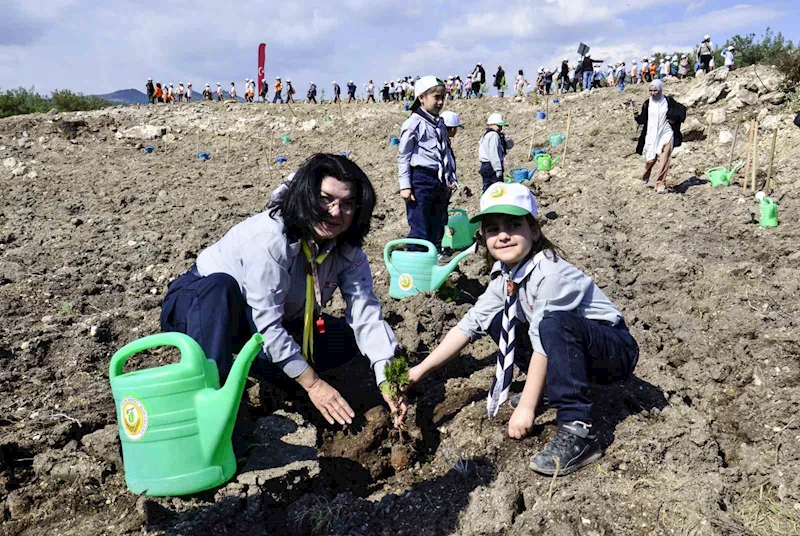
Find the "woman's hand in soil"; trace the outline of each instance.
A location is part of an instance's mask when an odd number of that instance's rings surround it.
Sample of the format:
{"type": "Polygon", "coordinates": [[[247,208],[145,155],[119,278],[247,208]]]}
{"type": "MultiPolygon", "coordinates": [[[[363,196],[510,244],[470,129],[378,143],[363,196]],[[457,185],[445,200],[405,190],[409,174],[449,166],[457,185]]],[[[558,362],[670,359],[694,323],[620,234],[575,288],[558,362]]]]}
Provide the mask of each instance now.
{"type": "Polygon", "coordinates": [[[535,417],[535,410],[520,406],[518,406],[514,411],[509,421],[508,428],[508,435],[513,439],[523,439],[528,436],[533,428],[535,417]]]}
{"type": "Polygon", "coordinates": [[[415,366],[410,368],[408,373],[409,375],[409,382],[403,389],[404,391],[409,389],[416,385],[424,376],[424,373],[421,369],[419,364],[415,366]]]}
{"type": "Polygon", "coordinates": [[[393,418],[393,423],[394,427],[399,429],[404,427],[404,421],[407,411],[407,402],[404,396],[399,397],[398,399],[393,401],[391,396],[387,394],[382,395],[388,405],[393,418]]]}
{"type": "Polygon", "coordinates": [[[407,188],[408,189],[401,189],[400,192],[401,197],[405,200],[414,201],[416,201],[415,197],[411,189],[407,188]]]}
{"type": "Polygon", "coordinates": [[[318,379],[308,390],[309,397],[314,405],[328,422],[330,424],[334,424],[334,420],[341,425],[348,424],[352,424],[352,419],[355,415],[348,403],[342,398],[338,391],[322,379],[318,379]]]}

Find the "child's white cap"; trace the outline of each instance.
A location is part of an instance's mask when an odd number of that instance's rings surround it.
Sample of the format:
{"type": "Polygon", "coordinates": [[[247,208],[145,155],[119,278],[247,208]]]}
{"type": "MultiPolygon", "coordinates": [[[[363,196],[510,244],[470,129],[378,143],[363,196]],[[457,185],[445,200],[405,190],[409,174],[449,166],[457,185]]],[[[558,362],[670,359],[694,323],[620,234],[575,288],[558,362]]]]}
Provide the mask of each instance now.
{"type": "Polygon", "coordinates": [[[414,85],[414,95],[415,99],[411,107],[413,110],[420,106],[419,96],[421,95],[430,89],[439,86],[444,86],[444,82],[436,77],[431,75],[424,76],[417,80],[414,85]]]}
{"type": "Polygon", "coordinates": [[[705,41],[706,40],[710,39],[710,35],[706,34],[704,37],[705,41]]]}
{"type": "Polygon", "coordinates": [[[446,127],[451,128],[459,127],[463,128],[463,125],[460,124],[460,118],[459,114],[449,110],[441,113],[440,117],[441,116],[444,121],[446,127]]]}
{"type": "Polygon", "coordinates": [[[470,223],[480,222],[487,214],[505,214],[513,216],[524,216],[529,215],[536,217],[538,213],[537,203],[533,194],[528,187],[517,183],[496,183],[484,192],[480,200],[480,212],[470,219],[470,223]]]}
{"type": "Polygon", "coordinates": [[[505,127],[509,124],[505,122],[502,113],[496,112],[491,114],[490,114],[487,120],[487,125],[495,125],[505,127]]]}

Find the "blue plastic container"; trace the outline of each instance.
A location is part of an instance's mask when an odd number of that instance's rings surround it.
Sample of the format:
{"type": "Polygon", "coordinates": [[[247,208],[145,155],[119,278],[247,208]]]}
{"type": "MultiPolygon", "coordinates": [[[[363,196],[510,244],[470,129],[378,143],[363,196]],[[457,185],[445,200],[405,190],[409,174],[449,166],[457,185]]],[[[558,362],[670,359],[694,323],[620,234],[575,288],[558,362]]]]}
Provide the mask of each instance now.
{"type": "Polygon", "coordinates": [[[197,154],[197,157],[202,160],[207,160],[210,158],[211,154],[208,152],[201,152],[197,154]]]}
{"type": "Polygon", "coordinates": [[[553,104],[559,104],[559,100],[558,98],[554,98],[553,100],[553,104]]]}
{"type": "Polygon", "coordinates": [[[526,168],[516,168],[511,170],[511,175],[515,183],[520,183],[526,180],[528,180],[529,176],[529,170],[526,168]]]}
{"type": "Polygon", "coordinates": [[[342,151],[338,153],[340,157],[341,156],[346,157],[346,158],[349,157],[350,152],[348,151],[342,151]]]}
{"type": "Polygon", "coordinates": [[[146,146],[145,145],[144,149],[146,153],[152,153],[155,149],[155,147],[153,146],[148,146],[150,145],[146,146]]]}
{"type": "Polygon", "coordinates": [[[278,156],[277,159],[277,163],[280,164],[286,163],[288,161],[288,157],[284,156],[278,156]]]}
{"type": "Polygon", "coordinates": [[[537,120],[542,120],[546,118],[546,113],[543,111],[537,111],[537,115],[536,116],[537,120]]]}
{"type": "Polygon", "coordinates": [[[398,146],[400,142],[400,140],[398,137],[392,136],[391,138],[390,136],[389,142],[391,147],[398,146]]]}
{"type": "Polygon", "coordinates": [[[531,151],[531,157],[534,158],[539,154],[546,153],[546,149],[544,148],[532,148],[531,151]]]}
{"type": "Polygon", "coordinates": [[[407,103],[405,103],[404,106],[404,111],[409,111],[410,109],[410,105],[407,103]]]}

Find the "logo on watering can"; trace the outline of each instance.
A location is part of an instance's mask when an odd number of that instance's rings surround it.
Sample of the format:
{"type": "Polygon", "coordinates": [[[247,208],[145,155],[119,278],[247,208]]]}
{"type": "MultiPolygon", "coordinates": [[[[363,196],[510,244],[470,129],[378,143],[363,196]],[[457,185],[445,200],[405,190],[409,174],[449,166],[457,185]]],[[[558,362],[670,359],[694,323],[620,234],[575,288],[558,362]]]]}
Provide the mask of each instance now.
{"type": "Polygon", "coordinates": [[[125,397],[121,402],[121,420],[123,429],[128,437],[133,441],[137,441],[145,435],[148,429],[148,414],[143,404],[138,400],[132,397],[125,397]]]}
{"type": "Polygon", "coordinates": [[[410,290],[413,286],[413,277],[409,274],[401,274],[398,280],[398,285],[401,290],[406,291],[410,290]]]}
{"type": "Polygon", "coordinates": [[[453,237],[456,233],[457,232],[449,227],[445,227],[445,235],[449,237],[453,237]]]}
{"type": "Polygon", "coordinates": [[[495,185],[490,194],[492,198],[498,198],[502,197],[505,193],[505,188],[501,185],[495,185]]]}

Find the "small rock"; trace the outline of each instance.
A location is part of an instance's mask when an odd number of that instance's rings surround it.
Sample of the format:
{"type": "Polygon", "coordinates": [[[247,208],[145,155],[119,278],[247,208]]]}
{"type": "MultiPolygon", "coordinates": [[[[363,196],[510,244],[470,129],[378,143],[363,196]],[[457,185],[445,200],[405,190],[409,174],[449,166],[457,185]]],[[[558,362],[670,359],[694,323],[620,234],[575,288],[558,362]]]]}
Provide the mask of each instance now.
{"type": "Polygon", "coordinates": [[[123,132],[117,131],[115,134],[115,138],[118,139],[122,139],[124,137],[122,133],[123,132]]]}
{"type": "Polygon", "coordinates": [[[127,244],[129,247],[133,247],[137,245],[137,242],[133,240],[129,240],[127,244]]]}
{"type": "Polygon", "coordinates": [[[70,221],[72,225],[76,226],[76,227],[81,225],[83,224],[83,220],[77,217],[73,217],[70,221]]]}
{"type": "Polygon", "coordinates": [[[28,173],[27,176],[30,179],[34,179],[38,178],[38,174],[36,171],[32,171],[28,173]]]}
{"type": "Polygon", "coordinates": [[[28,168],[26,166],[22,165],[12,170],[11,175],[17,177],[23,176],[28,172],[28,168]]]}
{"type": "Polygon", "coordinates": [[[42,323],[49,323],[53,321],[53,315],[46,315],[41,318],[42,323]]]}
{"type": "Polygon", "coordinates": [[[95,337],[97,336],[98,330],[98,326],[96,325],[92,325],[90,328],[90,336],[95,337]]]}
{"type": "Polygon", "coordinates": [[[9,169],[16,167],[17,163],[16,159],[12,158],[14,157],[10,157],[3,160],[3,166],[9,169]]]}
{"type": "Polygon", "coordinates": [[[786,101],[786,96],[784,92],[779,91],[763,94],[758,100],[761,102],[765,102],[769,104],[775,105],[779,105],[786,101]]]}
{"type": "Polygon", "coordinates": [[[122,465],[122,460],[120,452],[120,445],[118,427],[116,424],[110,424],[101,429],[86,435],[80,440],[84,451],[95,459],[109,463],[121,469],[122,465]]]}
{"type": "Polygon", "coordinates": [[[733,136],[729,130],[722,130],[719,134],[719,142],[722,144],[726,144],[732,142],[733,136]]]}
{"type": "Polygon", "coordinates": [[[759,112],[756,118],[758,122],[762,122],[768,115],[769,113],[767,109],[766,108],[762,108],[759,112]]]}
{"type": "Polygon", "coordinates": [[[723,109],[715,109],[708,112],[707,117],[707,121],[711,124],[721,124],[726,122],[727,118],[727,112],[723,109]]]}
{"type": "Polygon", "coordinates": [[[317,128],[317,124],[316,120],[311,119],[313,120],[305,121],[301,124],[301,130],[308,132],[315,130],[317,128]]]}

